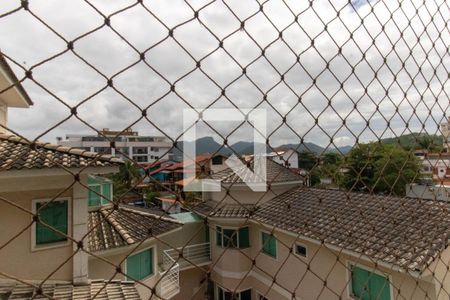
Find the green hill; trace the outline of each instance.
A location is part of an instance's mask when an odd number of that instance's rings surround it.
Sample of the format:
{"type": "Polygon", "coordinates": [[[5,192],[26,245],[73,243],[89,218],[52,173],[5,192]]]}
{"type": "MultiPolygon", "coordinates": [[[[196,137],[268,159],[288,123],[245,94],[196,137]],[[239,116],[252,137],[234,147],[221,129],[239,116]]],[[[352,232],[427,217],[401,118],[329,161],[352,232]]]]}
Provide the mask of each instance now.
{"type": "Polygon", "coordinates": [[[429,150],[437,150],[442,148],[443,138],[440,136],[432,134],[432,135],[424,133],[412,133],[410,134],[402,135],[398,137],[389,138],[381,139],[381,142],[385,144],[395,144],[399,145],[404,148],[409,149],[421,149],[425,148],[429,150]]]}

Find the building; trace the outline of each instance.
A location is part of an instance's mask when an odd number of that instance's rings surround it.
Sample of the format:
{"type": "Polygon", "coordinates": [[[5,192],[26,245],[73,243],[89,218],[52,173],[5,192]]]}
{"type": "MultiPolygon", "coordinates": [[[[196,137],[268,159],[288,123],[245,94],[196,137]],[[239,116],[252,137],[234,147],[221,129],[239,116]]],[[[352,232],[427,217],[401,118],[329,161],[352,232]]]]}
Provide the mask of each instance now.
{"type": "Polygon", "coordinates": [[[0,133],[7,133],[8,131],[5,127],[7,126],[8,114],[8,108],[27,108],[33,104],[33,103],[28,95],[1,53],[0,54],[0,91],[4,91],[0,95],[0,133]]]}
{"type": "Polygon", "coordinates": [[[448,299],[450,279],[447,274],[450,257],[447,238],[450,234],[450,206],[449,202],[373,195],[335,190],[318,189],[302,186],[302,178],[277,164],[267,162],[269,188],[267,193],[252,193],[230,169],[215,175],[229,191],[207,193],[203,202],[191,208],[208,220],[209,236],[211,243],[211,276],[214,299],[230,299],[232,294],[242,300],[251,299],[379,299],[448,299]]]}
{"type": "Polygon", "coordinates": [[[67,134],[64,140],[58,137],[57,143],[64,146],[81,149],[88,151],[112,155],[127,159],[130,158],[136,162],[142,164],[152,163],[160,159],[171,159],[171,151],[173,143],[168,138],[160,136],[139,136],[138,132],[134,131],[130,128],[120,131],[112,131],[107,128],[105,128],[96,135],[67,134]],[[114,140],[114,147],[110,146],[114,140]]]}
{"type": "Polygon", "coordinates": [[[156,180],[157,181],[162,184],[171,186],[174,190],[176,186],[182,186],[184,181],[187,179],[192,180],[196,178],[208,176],[229,168],[228,167],[225,162],[227,157],[221,154],[217,154],[213,155],[208,153],[198,155],[193,159],[175,163],[171,161],[163,162],[160,164],[151,164],[147,166],[148,174],[144,180],[144,182],[148,183],[156,180]]]}
{"type": "Polygon", "coordinates": [[[446,152],[450,152],[449,150],[450,148],[450,119],[449,117],[446,121],[441,123],[439,127],[442,135],[443,141],[443,147],[445,151],[446,152]]]}
{"type": "MultiPolygon", "coordinates": [[[[36,298],[80,300],[96,297],[104,299],[131,300],[139,300],[139,295],[133,282],[111,281],[106,278],[99,280],[89,280],[87,272],[88,255],[80,241],[87,232],[88,198],[87,186],[89,174],[102,174],[116,171],[121,161],[111,157],[36,141],[31,142],[11,134],[7,126],[7,114],[9,108],[20,107],[27,108],[32,102],[3,57],[0,55],[0,94],[0,228],[1,257],[0,262],[0,299],[32,299],[36,298]]],[[[108,188],[103,190],[108,196],[108,188]]]]}
{"type": "Polygon", "coordinates": [[[298,152],[293,149],[289,148],[274,148],[273,151],[267,154],[270,157],[276,162],[280,164],[289,168],[296,169],[300,168],[299,167],[298,160],[298,152]]]}

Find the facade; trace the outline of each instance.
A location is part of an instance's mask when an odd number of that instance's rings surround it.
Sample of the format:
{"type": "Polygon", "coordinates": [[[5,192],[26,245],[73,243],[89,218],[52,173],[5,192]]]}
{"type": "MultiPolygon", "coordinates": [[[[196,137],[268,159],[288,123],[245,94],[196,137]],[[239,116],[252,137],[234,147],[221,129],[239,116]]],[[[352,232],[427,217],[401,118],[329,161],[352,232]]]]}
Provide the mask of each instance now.
{"type": "Polygon", "coordinates": [[[171,159],[171,154],[172,142],[167,138],[160,136],[139,136],[138,132],[134,131],[130,128],[123,131],[112,131],[105,127],[98,135],[87,135],[67,134],[65,139],[58,138],[58,144],[63,146],[81,149],[88,151],[112,155],[126,159],[131,158],[136,162],[142,164],[152,163],[160,159],[171,159]],[[114,148],[111,147],[111,141],[114,141],[114,148]]]}
{"type": "Polygon", "coordinates": [[[450,152],[449,150],[450,148],[450,119],[449,117],[446,121],[441,123],[439,127],[440,127],[440,131],[442,135],[443,141],[443,147],[445,151],[446,152],[450,152]]]}
{"type": "MultiPolygon", "coordinates": [[[[116,172],[122,161],[111,157],[36,141],[31,142],[11,134],[7,129],[7,112],[10,107],[28,107],[32,102],[1,55],[0,58],[0,90],[6,90],[0,94],[0,242],[0,299],[33,299],[37,298],[77,300],[94,298],[126,300],[136,300],[140,298],[133,282],[112,281],[106,278],[95,281],[88,280],[88,255],[81,241],[87,233],[88,193],[89,175],[116,172]]],[[[105,195],[111,195],[107,190],[108,182],[100,183],[105,185],[105,195]]]]}
{"type": "Polygon", "coordinates": [[[33,103],[6,61],[4,57],[0,54],[0,91],[6,90],[2,93],[0,93],[0,133],[7,133],[8,131],[5,127],[7,126],[8,114],[8,108],[27,108],[33,104],[33,103]]]}
{"type": "Polygon", "coordinates": [[[448,299],[449,294],[445,286],[449,286],[450,280],[446,275],[450,257],[450,251],[447,243],[449,232],[450,218],[448,214],[450,207],[448,202],[372,195],[311,188],[303,186],[300,179],[268,162],[268,181],[271,187],[270,192],[258,194],[249,192],[231,172],[223,172],[222,185],[229,188],[229,193],[208,193],[204,201],[193,209],[208,220],[211,244],[212,276],[214,299],[231,299],[232,295],[238,299],[398,299],[448,299]],[[282,172],[283,179],[278,186],[273,174],[282,172]]]}
{"type": "Polygon", "coordinates": [[[275,148],[273,152],[272,152],[267,155],[273,159],[273,161],[274,161],[280,164],[289,168],[297,169],[299,168],[298,161],[298,152],[293,149],[287,148],[275,148]]]}

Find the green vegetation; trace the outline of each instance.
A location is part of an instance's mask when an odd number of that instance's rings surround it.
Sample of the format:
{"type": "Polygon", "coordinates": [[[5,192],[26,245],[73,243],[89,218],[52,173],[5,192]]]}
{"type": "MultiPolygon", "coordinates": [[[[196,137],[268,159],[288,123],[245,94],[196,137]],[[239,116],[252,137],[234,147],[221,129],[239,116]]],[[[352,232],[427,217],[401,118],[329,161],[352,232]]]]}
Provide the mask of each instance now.
{"type": "MultiPolygon", "coordinates": [[[[361,144],[353,148],[345,157],[337,153],[326,153],[319,157],[310,152],[305,152],[299,153],[299,167],[309,172],[310,176],[311,185],[318,187],[339,187],[347,190],[358,191],[371,192],[379,194],[389,194],[403,196],[405,192],[405,185],[413,182],[420,177],[420,163],[418,158],[414,154],[395,144],[373,143],[361,144]],[[329,179],[329,183],[321,183],[321,180],[329,179]]],[[[430,139],[423,139],[423,143],[427,143],[430,139]]]]}
{"type": "Polygon", "coordinates": [[[351,150],[344,163],[345,170],[338,182],[339,185],[347,190],[371,192],[382,194],[391,194],[401,196],[405,195],[405,185],[413,182],[420,177],[420,164],[418,158],[408,151],[396,145],[389,145],[378,143],[370,143],[368,144],[361,144],[351,150]]]}
{"type": "Polygon", "coordinates": [[[155,204],[155,199],[160,196],[160,193],[155,191],[149,190],[148,189],[145,193],[145,201],[147,205],[147,206],[151,206],[155,204]]]}
{"type": "Polygon", "coordinates": [[[443,140],[442,136],[435,135],[431,135],[424,133],[412,133],[410,134],[402,135],[398,137],[382,139],[381,142],[384,144],[393,145],[397,145],[401,147],[406,150],[423,149],[427,150],[431,152],[438,152],[442,151],[443,140]]]}
{"type": "Polygon", "coordinates": [[[113,180],[114,194],[116,195],[120,195],[126,192],[131,189],[132,185],[141,177],[137,166],[130,161],[128,159],[124,164],[119,167],[119,172],[112,175],[111,178],[113,180]]]}

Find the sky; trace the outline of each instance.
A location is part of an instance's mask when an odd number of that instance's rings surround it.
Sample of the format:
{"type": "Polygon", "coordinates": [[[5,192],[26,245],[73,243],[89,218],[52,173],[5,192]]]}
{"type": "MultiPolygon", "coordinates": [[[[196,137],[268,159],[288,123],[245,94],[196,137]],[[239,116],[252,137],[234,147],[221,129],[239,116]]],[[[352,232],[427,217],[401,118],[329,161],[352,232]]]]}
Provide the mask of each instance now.
{"type": "MultiPolygon", "coordinates": [[[[150,1],[104,0],[29,0],[29,11],[22,9],[10,14],[6,13],[20,6],[20,1],[3,1],[0,10],[0,49],[10,60],[10,64],[20,79],[24,78],[24,70],[32,69],[33,80],[26,79],[23,85],[34,102],[30,109],[10,109],[8,127],[27,138],[55,142],[56,137],[68,134],[93,134],[104,127],[119,131],[130,126],[143,135],[166,135],[172,139],[180,139],[183,131],[183,108],[262,108],[267,110],[267,130],[271,144],[275,146],[286,143],[313,142],[323,146],[341,146],[414,132],[438,133],[437,124],[442,121],[448,110],[450,88],[449,79],[450,9],[444,0],[426,1],[404,0],[400,5],[397,1],[335,0],[300,1],[296,0],[258,0],[204,1],[154,0],[150,1]],[[77,118],[70,115],[73,106],[77,106],[77,118]],[[73,41],[73,51],[67,48],[68,41],[73,41]],[[113,88],[106,85],[112,77],[113,88]],[[105,17],[109,17],[109,26],[105,26],[105,17]],[[146,118],[141,115],[145,108],[146,118]]],[[[237,122],[222,122],[206,124],[200,121],[197,136],[213,136],[219,143],[225,135],[229,141],[250,140],[253,134],[250,125],[237,122]]]]}

